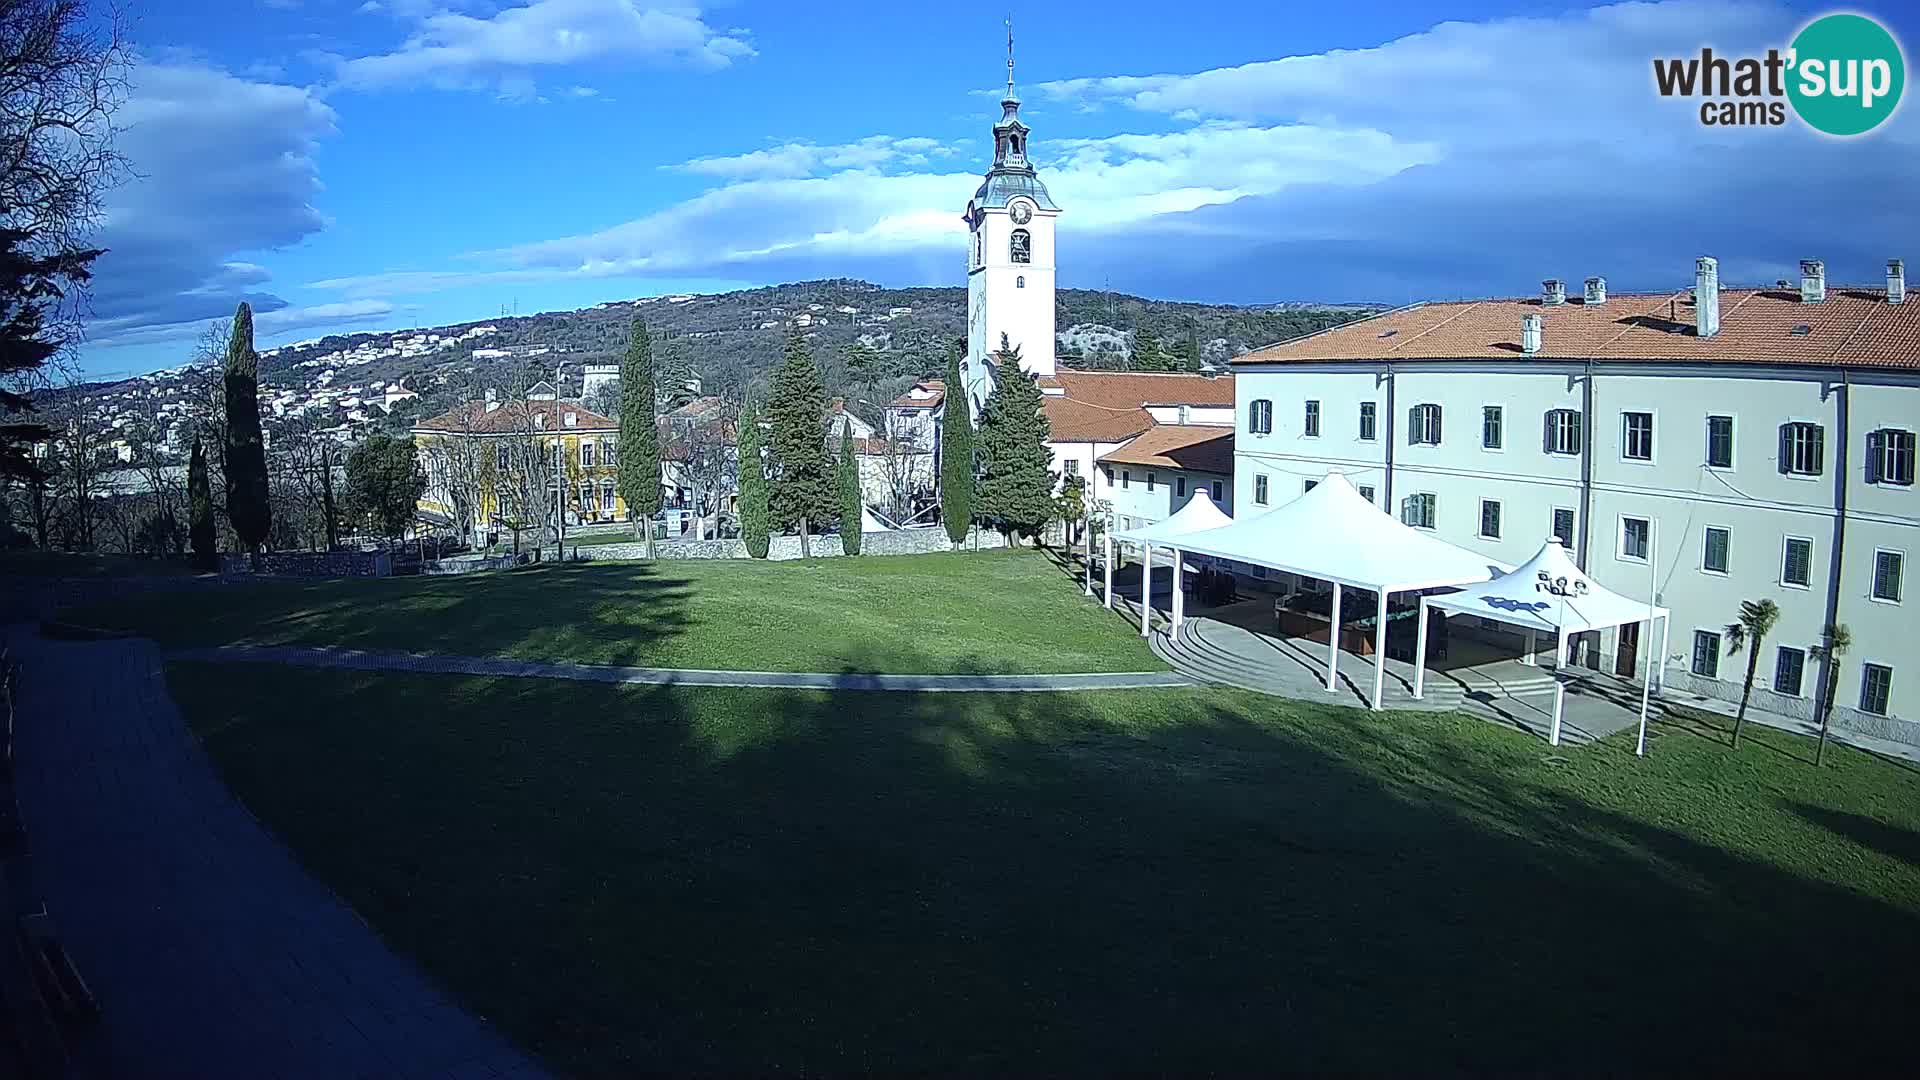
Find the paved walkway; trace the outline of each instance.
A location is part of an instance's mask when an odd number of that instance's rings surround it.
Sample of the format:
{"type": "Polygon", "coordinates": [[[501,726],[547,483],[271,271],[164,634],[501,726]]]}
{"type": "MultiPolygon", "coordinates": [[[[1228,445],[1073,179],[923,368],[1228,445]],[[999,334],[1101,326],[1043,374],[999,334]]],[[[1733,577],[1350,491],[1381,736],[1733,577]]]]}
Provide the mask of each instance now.
{"type": "Polygon", "coordinates": [[[918,692],[1038,692],[1108,690],[1192,686],[1193,681],[1175,672],[1093,673],[1021,675],[971,674],[940,675],[727,671],[617,666],[451,655],[378,652],[322,647],[244,645],[175,649],[166,654],[167,660],[261,662],[325,668],[561,679],[578,681],[656,685],[918,692]]]}
{"type": "Polygon", "coordinates": [[[17,791],[30,839],[34,889],[48,903],[64,943],[104,1006],[97,1050],[109,1075],[132,1077],[537,1077],[545,1074],[481,1021],[462,1011],[407,962],[393,954],[345,903],[311,878],[227,791],[188,732],[164,688],[157,651],[147,641],[48,642],[20,628],[6,633],[21,668],[17,791]]]}

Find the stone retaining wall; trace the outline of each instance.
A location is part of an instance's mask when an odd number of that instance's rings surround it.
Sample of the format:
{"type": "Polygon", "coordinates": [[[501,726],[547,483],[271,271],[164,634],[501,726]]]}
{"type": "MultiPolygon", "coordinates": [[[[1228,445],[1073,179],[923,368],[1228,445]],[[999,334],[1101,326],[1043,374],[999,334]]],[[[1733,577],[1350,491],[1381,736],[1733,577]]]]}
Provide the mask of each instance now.
{"type": "MultiPolygon", "coordinates": [[[[323,578],[356,577],[383,577],[392,575],[392,556],[386,551],[338,550],[325,552],[267,552],[260,556],[259,572],[272,575],[323,578]]],[[[246,554],[221,554],[221,572],[224,576],[253,573],[253,564],[246,554]]]]}
{"type": "MultiPolygon", "coordinates": [[[[932,553],[954,549],[943,528],[865,533],[862,539],[862,555],[891,555],[932,553]]],[[[656,556],[661,559],[736,559],[749,558],[744,540],[677,540],[656,542],[656,556]]],[[[632,560],[645,558],[645,544],[636,542],[568,548],[568,557],[583,560],[632,560]]],[[[800,538],[796,536],[774,536],[770,541],[768,559],[773,562],[801,558],[800,538]]],[[[810,537],[813,557],[840,557],[843,553],[840,537],[836,533],[810,537]]],[[[975,530],[964,545],[968,550],[1001,548],[1007,546],[998,531],[975,530]]]]}

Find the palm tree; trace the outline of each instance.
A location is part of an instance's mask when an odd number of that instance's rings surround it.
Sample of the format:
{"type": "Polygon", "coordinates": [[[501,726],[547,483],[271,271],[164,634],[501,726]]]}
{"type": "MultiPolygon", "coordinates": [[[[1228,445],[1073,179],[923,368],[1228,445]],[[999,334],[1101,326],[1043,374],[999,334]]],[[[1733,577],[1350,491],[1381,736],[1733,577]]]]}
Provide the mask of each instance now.
{"type": "Polygon", "coordinates": [[[1780,614],[1778,607],[1770,598],[1757,601],[1743,601],[1737,621],[1726,625],[1725,632],[1729,655],[1737,653],[1744,647],[1748,648],[1749,658],[1731,745],[1737,750],[1745,714],[1749,703],[1762,642],[1775,626],[1780,614]]]}
{"type": "Polygon", "coordinates": [[[1817,658],[1827,663],[1827,681],[1826,692],[1819,708],[1819,741],[1816,753],[1816,767],[1823,763],[1824,751],[1828,741],[1829,723],[1837,689],[1840,660],[1851,648],[1850,630],[1846,624],[1829,624],[1825,629],[1822,645],[1813,646],[1810,652],[1817,658]]]}

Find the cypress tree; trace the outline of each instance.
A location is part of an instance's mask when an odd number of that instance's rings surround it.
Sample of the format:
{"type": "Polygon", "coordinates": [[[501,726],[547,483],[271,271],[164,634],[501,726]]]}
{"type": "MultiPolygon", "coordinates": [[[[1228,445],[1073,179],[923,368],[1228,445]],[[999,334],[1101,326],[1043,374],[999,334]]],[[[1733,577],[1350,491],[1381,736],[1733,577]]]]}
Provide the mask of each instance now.
{"type": "Polygon", "coordinates": [[[768,405],[772,423],[771,442],[773,477],[770,489],[770,507],[774,521],[784,528],[799,528],[803,557],[810,557],[810,533],[813,525],[831,523],[837,514],[837,495],[833,479],[833,468],[826,449],[824,425],[826,398],[817,368],[799,333],[789,332],[785,361],[775,377],[768,405]]]}
{"type": "Polygon", "coordinates": [[[944,389],[943,416],[940,433],[940,481],[939,490],[943,523],[952,543],[959,546],[964,540],[973,517],[973,435],[969,403],[960,372],[960,352],[956,347],[950,354],[944,389]]]}
{"type": "Polygon", "coordinates": [[[739,486],[738,509],[742,535],[751,558],[763,559],[768,556],[770,543],[768,493],[758,416],[752,402],[742,407],[737,435],[737,453],[739,465],[739,486]]]}
{"type": "Polygon", "coordinates": [[[635,522],[636,533],[644,533],[647,558],[655,557],[652,519],[662,506],[659,456],[660,452],[655,406],[655,376],[649,332],[642,319],[632,320],[629,343],[621,365],[619,433],[616,484],[629,518],[635,522]]]}
{"type": "Polygon", "coordinates": [[[694,396],[687,386],[693,375],[679,337],[666,337],[662,344],[662,352],[655,378],[657,398],[662,411],[670,411],[689,403],[694,396]]]}
{"type": "Polygon", "coordinates": [[[234,314],[224,372],[224,395],[226,430],[225,474],[227,485],[228,514],[237,535],[248,551],[257,571],[260,548],[269,534],[271,525],[267,474],[258,404],[258,355],[255,351],[252,315],[249,304],[242,302],[234,314]]]}
{"type": "Polygon", "coordinates": [[[188,474],[188,486],[191,548],[193,555],[192,565],[199,570],[208,571],[217,569],[215,528],[209,472],[203,444],[200,435],[196,433],[192,444],[188,474]]]}
{"type": "Polygon", "coordinates": [[[838,481],[840,513],[839,527],[844,555],[859,555],[862,541],[863,501],[859,471],[854,452],[854,440],[850,433],[843,433],[838,465],[838,481]]]}
{"type": "Polygon", "coordinates": [[[977,489],[977,515],[1011,538],[1015,533],[1034,537],[1058,513],[1053,497],[1054,477],[1050,470],[1051,454],[1046,444],[1051,428],[1042,408],[1043,398],[1034,376],[1014,364],[1001,365],[995,387],[983,409],[980,436],[982,470],[977,489]]]}
{"type": "Polygon", "coordinates": [[[1129,365],[1131,370],[1156,372],[1176,370],[1179,365],[1163,348],[1157,337],[1145,327],[1135,329],[1129,365]]]}

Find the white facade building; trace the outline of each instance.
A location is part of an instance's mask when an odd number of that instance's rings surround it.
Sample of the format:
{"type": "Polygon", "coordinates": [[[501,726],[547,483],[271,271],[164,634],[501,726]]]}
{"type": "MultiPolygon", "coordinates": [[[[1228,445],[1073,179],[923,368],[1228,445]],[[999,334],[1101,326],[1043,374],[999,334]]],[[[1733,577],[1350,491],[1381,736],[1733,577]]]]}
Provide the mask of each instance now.
{"type": "MultiPolygon", "coordinates": [[[[1772,599],[1783,613],[1759,657],[1753,706],[1809,718],[1829,672],[1812,651],[1829,623],[1848,625],[1854,645],[1838,666],[1835,721],[1907,741],[1920,741],[1920,665],[1912,661],[1920,616],[1905,570],[1920,546],[1920,494],[1914,487],[1915,430],[1920,427],[1920,316],[1905,299],[1902,267],[1891,263],[1888,289],[1827,288],[1819,262],[1804,263],[1802,288],[1720,290],[1715,261],[1701,259],[1694,291],[1608,298],[1600,278],[1570,302],[1555,280],[1540,298],[1417,305],[1247,354],[1237,361],[1234,500],[1243,515],[1288,502],[1332,468],[1400,519],[1509,565],[1525,561],[1548,534],[1560,537],[1589,576],[1617,592],[1644,597],[1656,569],[1658,601],[1674,615],[1664,672],[1670,685],[1737,701],[1748,658],[1729,653],[1724,632],[1744,600],[1772,599]]],[[[1581,640],[1576,661],[1629,676],[1658,647],[1629,627],[1581,640]]]]}

